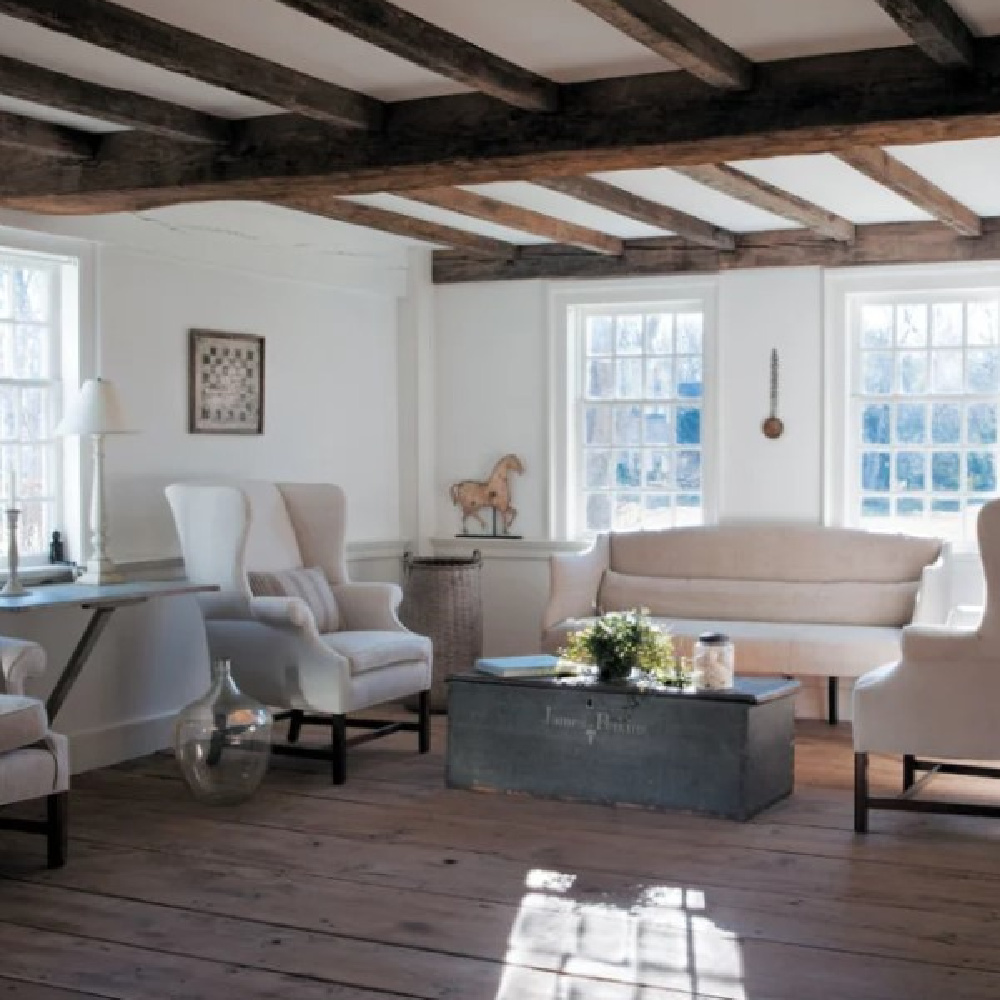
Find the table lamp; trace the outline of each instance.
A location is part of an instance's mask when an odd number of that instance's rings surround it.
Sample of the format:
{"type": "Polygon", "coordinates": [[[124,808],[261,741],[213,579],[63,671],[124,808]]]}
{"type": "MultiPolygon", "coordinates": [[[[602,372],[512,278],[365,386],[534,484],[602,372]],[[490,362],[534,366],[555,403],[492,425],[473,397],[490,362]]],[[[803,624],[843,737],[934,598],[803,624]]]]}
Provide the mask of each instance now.
{"type": "Polygon", "coordinates": [[[104,437],[108,434],[129,433],[117,393],[112,383],[102,377],[85,380],[78,395],[56,428],[58,435],[90,435],[92,439],[93,470],[90,514],[91,550],[85,571],[76,582],[84,584],[105,584],[122,582],[123,578],[106,551],[108,533],[104,491],[104,437]]]}

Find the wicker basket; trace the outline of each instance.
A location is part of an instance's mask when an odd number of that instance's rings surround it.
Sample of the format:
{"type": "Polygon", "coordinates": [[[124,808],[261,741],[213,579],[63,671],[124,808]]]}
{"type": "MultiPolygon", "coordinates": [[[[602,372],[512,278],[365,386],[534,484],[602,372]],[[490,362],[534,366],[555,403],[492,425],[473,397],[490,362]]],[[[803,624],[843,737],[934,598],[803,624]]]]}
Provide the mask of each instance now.
{"type": "MultiPolygon", "coordinates": [[[[430,637],[433,643],[433,676],[431,692],[431,709],[442,713],[447,707],[447,677],[454,673],[469,671],[482,653],[481,554],[477,549],[471,557],[412,557],[408,552],[404,557],[403,599],[399,609],[399,619],[412,631],[430,637]]],[[[416,707],[416,699],[405,702],[411,708],[416,707]]]]}

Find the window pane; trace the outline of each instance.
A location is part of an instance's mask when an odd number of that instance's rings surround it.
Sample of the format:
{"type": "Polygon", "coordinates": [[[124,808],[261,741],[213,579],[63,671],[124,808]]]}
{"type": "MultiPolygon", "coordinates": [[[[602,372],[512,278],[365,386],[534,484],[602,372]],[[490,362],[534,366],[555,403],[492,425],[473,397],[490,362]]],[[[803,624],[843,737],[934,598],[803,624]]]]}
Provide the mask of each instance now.
{"type": "Polygon", "coordinates": [[[0,438],[7,440],[18,440],[19,424],[17,410],[17,389],[11,386],[0,386],[0,438]]]}
{"type": "Polygon", "coordinates": [[[643,394],[643,361],[639,358],[628,358],[617,360],[617,395],[621,398],[641,398],[643,394]]]}
{"type": "Polygon", "coordinates": [[[701,427],[700,423],[701,413],[700,409],[694,408],[679,408],[677,410],[677,443],[682,445],[695,444],[701,444],[701,427]]]}
{"type": "Polygon", "coordinates": [[[0,319],[9,318],[12,316],[13,308],[13,301],[11,280],[12,276],[10,268],[0,267],[0,319]]]}
{"type": "Polygon", "coordinates": [[[862,439],[865,444],[889,444],[889,431],[890,409],[888,404],[877,404],[864,407],[862,418],[862,439]]]}
{"type": "Polygon", "coordinates": [[[897,342],[899,346],[908,347],[924,347],[927,342],[928,310],[926,304],[906,304],[898,307],[897,312],[897,342]]]}
{"type": "Polygon", "coordinates": [[[703,317],[701,313],[682,313],[676,317],[676,354],[702,354],[703,317]]]}
{"type": "Polygon", "coordinates": [[[618,354],[641,354],[643,349],[643,326],[642,315],[627,315],[618,317],[616,321],[616,349],[618,354]]]}
{"type": "Polygon", "coordinates": [[[671,407],[646,406],[645,411],[645,444],[672,444],[672,430],[671,407]]]}
{"type": "Polygon", "coordinates": [[[968,407],[967,420],[967,440],[973,444],[995,444],[997,440],[997,406],[993,404],[973,404],[968,407]]]}
{"type": "Polygon", "coordinates": [[[962,342],[962,326],[963,308],[961,303],[935,304],[932,310],[932,345],[937,346],[960,346],[962,342]]]}
{"type": "Polygon", "coordinates": [[[44,445],[21,446],[19,450],[19,464],[17,483],[18,497],[44,498],[48,493],[47,485],[50,480],[47,471],[50,448],[44,445]]]}
{"type": "MultiPolygon", "coordinates": [[[[926,432],[927,410],[926,405],[907,403],[896,406],[896,439],[898,443],[909,444],[926,443],[926,432]]],[[[887,443],[882,441],[874,441],[871,443],[887,443]]]]}
{"type": "Polygon", "coordinates": [[[659,494],[645,494],[644,499],[644,527],[652,529],[671,527],[673,522],[672,515],[672,500],[670,496],[659,494]]]}
{"type": "Polygon", "coordinates": [[[588,316],[586,322],[586,352],[591,355],[610,355],[613,351],[613,327],[612,318],[608,316],[588,316]]]}
{"type": "Polygon", "coordinates": [[[871,395],[889,394],[892,389],[893,355],[889,352],[862,352],[862,392],[871,395]]]}
{"type": "Polygon", "coordinates": [[[645,486],[651,488],[658,488],[667,489],[673,487],[673,456],[671,452],[663,450],[650,450],[645,453],[645,486]]]}
{"type": "Polygon", "coordinates": [[[651,398],[669,398],[673,395],[672,372],[672,361],[668,358],[655,358],[647,360],[647,395],[651,398]]]}
{"type": "Polygon", "coordinates": [[[49,419],[48,390],[39,388],[25,388],[20,391],[21,401],[20,412],[21,416],[20,431],[21,440],[38,440],[50,437],[49,419]]]}
{"type": "Polygon", "coordinates": [[[960,487],[960,454],[956,452],[933,452],[932,457],[932,488],[935,492],[944,491],[958,491],[960,487]]]}
{"type": "Polygon", "coordinates": [[[587,450],[584,455],[585,475],[585,488],[590,489],[605,489],[611,487],[611,466],[612,460],[610,451],[600,450],[587,450]]]}
{"type": "Polygon", "coordinates": [[[48,320],[50,279],[48,271],[31,268],[14,267],[13,274],[14,317],[18,319],[42,322],[48,320]]]}
{"type": "Polygon", "coordinates": [[[969,452],[967,458],[968,465],[967,482],[967,490],[974,492],[995,492],[997,487],[995,461],[993,453],[984,451],[982,452],[969,452]]]}
{"type": "Polygon", "coordinates": [[[48,327],[36,326],[16,325],[14,335],[14,376],[24,378],[46,378],[49,374],[48,341],[48,327]]]}
{"type": "Polygon", "coordinates": [[[960,501],[956,500],[933,500],[931,506],[932,512],[948,514],[960,512],[961,506],[960,501]]]}
{"type": "Polygon", "coordinates": [[[677,467],[676,472],[678,489],[686,490],[696,490],[701,488],[701,453],[697,451],[679,451],[677,455],[677,467]]]}
{"type": "Polygon", "coordinates": [[[687,526],[703,524],[702,498],[701,494],[681,494],[676,497],[676,522],[678,526],[687,526]]]}
{"type": "Polygon", "coordinates": [[[0,322],[0,377],[12,377],[14,373],[14,328],[12,324],[0,322]]]}
{"type": "Polygon", "coordinates": [[[923,515],[924,511],[924,501],[919,499],[909,498],[902,498],[896,501],[896,511],[898,516],[907,517],[918,517],[923,515]]]}
{"type": "Polygon", "coordinates": [[[861,514],[863,518],[868,517],[888,517],[890,510],[890,503],[889,499],[873,498],[863,498],[861,505],[861,514]]]}
{"type": "Polygon", "coordinates": [[[616,494],[614,505],[613,527],[619,530],[633,530],[641,527],[643,510],[641,494],[616,494]]]}
{"type": "Polygon", "coordinates": [[[614,395],[614,362],[610,360],[588,360],[587,365],[587,397],[595,399],[611,399],[614,395]]]}
{"type": "Polygon", "coordinates": [[[612,409],[607,406],[586,406],[584,413],[585,428],[584,433],[584,442],[589,445],[611,445],[612,409]]]}
{"type": "Polygon", "coordinates": [[[957,404],[933,404],[932,409],[932,442],[936,444],[950,444],[959,442],[961,433],[961,410],[957,404]]]}
{"type": "Polygon", "coordinates": [[[963,358],[961,350],[937,350],[931,352],[932,391],[936,393],[960,393],[963,388],[963,358]]]}
{"type": "Polygon", "coordinates": [[[861,457],[861,477],[862,489],[867,492],[880,492],[889,490],[890,476],[890,456],[888,452],[864,452],[861,457]]]}
{"type": "Polygon", "coordinates": [[[616,444],[633,445],[638,445],[642,443],[642,410],[639,405],[632,406],[615,406],[615,422],[614,439],[616,444]]]}
{"type": "Polygon", "coordinates": [[[585,524],[588,531],[602,531],[609,530],[611,526],[611,496],[607,494],[588,494],[585,499],[585,524]]]}
{"type": "Polygon", "coordinates": [[[896,487],[905,491],[923,491],[925,487],[925,478],[926,456],[921,452],[899,452],[896,456],[896,487]]]}
{"type": "Polygon", "coordinates": [[[703,385],[702,362],[701,357],[685,357],[677,359],[677,393],[678,397],[690,398],[701,397],[703,385]]]}
{"type": "Polygon", "coordinates": [[[998,345],[998,305],[996,301],[989,302],[971,302],[968,307],[968,343],[973,346],[998,345]]]}
{"type": "Polygon", "coordinates": [[[969,392],[985,394],[996,393],[1000,387],[1000,379],[998,381],[1000,352],[996,349],[970,349],[967,354],[967,388],[969,392]]]}
{"type": "Polygon", "coordinates": [[[666,314],[648,316],[646,320],[646,351],[651,354],[668,354],[672,352],[674,316],[670,313],[666,314]]]}
{"type": "Polygon", "coordinates": [[[615,467],[614,480],[616,487],[637,488],[641,485],[641,450],[620,450],[615,453],[615,467]]]}
{"type": "Polygon", "coordinates": [[[922,351],[901,351],[899,355],[898,369],[899,373],[899,392],[906,395],[924,394],[927,390],[928,364],[927,352],[922,351]]]}
{"type": "Polygon", "coordinates": [[[51,530],[50,519],[51,506],[37,501],[28,501],[20,504],[21,512],[18,525],[18,539],[20,551],[25,554],[40,553],[47,550],[51,530]]]}
{"type": "Polygon", "coordinates": [[[893,337],[893,310],[891,305],[864,305],[861,310],[861,346],[865,348],[882,348],[891,346],[893,337]]]}

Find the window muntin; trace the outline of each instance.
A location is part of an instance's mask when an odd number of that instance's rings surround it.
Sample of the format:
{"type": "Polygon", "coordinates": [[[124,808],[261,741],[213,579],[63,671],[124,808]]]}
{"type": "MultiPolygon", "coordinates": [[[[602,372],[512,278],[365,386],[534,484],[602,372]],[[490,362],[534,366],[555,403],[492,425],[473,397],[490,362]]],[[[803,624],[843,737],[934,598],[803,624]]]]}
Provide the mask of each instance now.
{"type": "Polygon", "coordinates": [[[28,561],[39,561],[47,551],[49,538],[57,519],[59,488],[58,446],[54,433],[59,386],[59,331],[61,327],[59,263],[47,258],[0,251],[0,493],[4,507],[12,501],[21,511],[18,527],[18,551],[28,561]],[[10,496],[11,475],[14,483],[14,497],[10,496]]]}
{"type": "Polygon", "coordinates": [[[578,307],[574,311],[579,348],[579,390],[576,397],[577,459],[577,494],[576,527],[581,535],[603,530],[653,528],[702,523],[704,519],[703,486],[703,427],[705,310],[702,301],[687,301],[578,307]]]}
{"type": "Polygon", "coordinates": [[[933,534],[963,545],[974,540],[976,514],[983,503],[997,495],[997,419],[1000,388],[1000,289],[969,292],[945,291],[921,294],[859,296],[851,302],[852,384],[848,458],[850,472],[847,521],[866,528],[933,534]]]}

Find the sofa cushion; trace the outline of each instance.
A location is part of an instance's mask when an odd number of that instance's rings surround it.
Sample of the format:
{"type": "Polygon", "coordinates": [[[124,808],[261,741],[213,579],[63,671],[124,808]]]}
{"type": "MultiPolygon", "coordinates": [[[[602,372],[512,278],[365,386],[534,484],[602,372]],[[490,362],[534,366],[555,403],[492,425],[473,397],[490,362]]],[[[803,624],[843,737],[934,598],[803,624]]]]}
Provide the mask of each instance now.
{"type": "Polygon", "coordinates": [[[340,616],[335,596],[322,570],[317,568],[305,568],[266,573],[262,572],[247,572],[248,581],[252,595],[263,597],[297,597],[304,601],[312,613],[317,628],[320,633],[336,632],[340,626],[340,616]]]}
{"type": "Polygon", "coordinates": [[[4,753],[28,746],[42,739],[49,730],[45,708],[42,702],[31,697],[0,694],[0,753],[4,753]]]}
{"type": "Polygon", "coordinates": [[[723,525],[651,531],[613,532],[610,537],[610,569],[621,574],[640,576],[825,583],[856,581],[883,583],[919,580],[924,567],[935,561],[941,551],[941,540],[812,525],[766,524],[723,525]]]}
{"type": "Polygon", "coordinates": [[[323,636],[323,642],[331,649],[348,659],[352,675],[360,674],[405,662],[418,661],[430,662],[432,647],[430,638],[408,632],[358,630],[340,632],[323,636]]]}
{"type": "Polygon", "coordinates": [[[854,582],[804,583],[737,579],[689,579],[628,575],[607,571],[599,593],[599,606],[602,612],[647,608],[652,615],[670,618],[703,619],[723,617],[727,620],[900,627],[912,620],[918,584],[914,582],[888,583],[854,582]]]}

